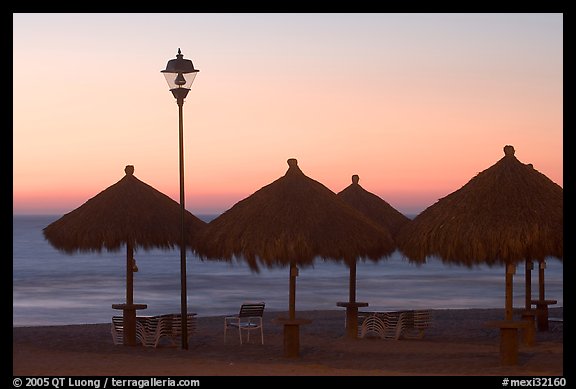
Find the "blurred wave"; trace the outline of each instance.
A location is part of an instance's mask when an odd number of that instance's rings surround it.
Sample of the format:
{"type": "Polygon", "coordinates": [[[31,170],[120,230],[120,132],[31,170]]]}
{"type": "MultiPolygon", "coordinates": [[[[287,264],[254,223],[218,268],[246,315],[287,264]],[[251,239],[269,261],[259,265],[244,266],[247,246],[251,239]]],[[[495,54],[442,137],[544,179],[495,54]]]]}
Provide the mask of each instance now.
{"type": "MultiPolygon", "coordinates": [[[[109,322],[112,315],[121,314],[110,305],[125,302],[125,251],[67,255],[54,249],[43,237],[41,229],[61,216],[15,216],[13,218],[13,326],[22,326],[99,323],[109,322]]],[[[397,251],[390,258],[376,263],[359,261],[357,268],[357,301],[368,301],[372,310],[387,310],[433,308],[502,308],[504,304],[504,268],[483,266],[471,268],[442,264],[439,260],[431,259],[425,265],[417,266],[403,259],[397,251]]],[[[202,261],[189,251],[187,258],[188,311],[204,316],[231,314],[236,313],[242,301],[265,301],[267,310],[285,311],[288,307],[289,268],[265,269],[255,274],[241,262],[202,261]]],[[[134,302],[148,304],[148,309],[139,314],[152,315],[180,311],[180,251],[152,250],[137,251],[135,255],[139,269],[134,275],[134,302]]],[[[318,261],[314,266],[302,269],[297,280],[296,310],[342,309],[336,306],[336,301],[348,301],[348,269],[345,265],[329,261],[318,261]]],[[[545,276],[546,297],[558,300],[558,306],[563,306],[563,268],[561,262],[553,258],[547,261],[545,276]]],[[[524,304],[524,267],[519,265],[514,280],[514,305],[521,308],[524,304]]],[[[532,296],[538,297],[538,271],[532,271],[532,296]]]]}

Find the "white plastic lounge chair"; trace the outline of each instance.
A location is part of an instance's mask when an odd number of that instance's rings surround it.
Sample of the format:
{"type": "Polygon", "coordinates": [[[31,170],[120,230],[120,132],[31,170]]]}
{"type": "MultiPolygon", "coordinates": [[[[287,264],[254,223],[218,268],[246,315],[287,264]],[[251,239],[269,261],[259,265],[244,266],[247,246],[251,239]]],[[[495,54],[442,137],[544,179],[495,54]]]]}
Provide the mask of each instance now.
{"type": "MultiPolygon", "coordinates": [[[[172,344],[175,345],[177,340],[182,335],[181,326],[181,314],[166,314],[157,316],[136,316],[136,340],[146,347],[157,347],[163,337],[168,337],[172,344]]],[[[111,331],[114,344],[119,345],[123,344],[123,316],[113,316],[111,331]]],[[[190,338],[196,330],[196,313],[188,313],[187,318],[187,323],[188,337],[190,338]]]]}
{"type": "Polygon", "coordinates": [[[405,313],[390,312],[382,313],[373,312],[362,316],[362,322],[359,329],[360,330],[359,337],[363,338],[370,334],[378,336],[383,339],[391,339],[398,340],[405,326],[404,319],[405,313]]]}
{"type": "MultiPolygon", "coordinates": [[[[124,328],[123,321],[123,316],[113,316],[112,318],[111,333],[114,345],[123,345],[124,328]]],[[[144,335],[140,327],[142,326],[141,321],[141,317],[137,317],[136,324],[136,341],[141,343],[144,338],[144,335]]]]}
{"type": "Polygon", "coordinates": [[[230,328],[237,328],[239,333],[240,344],[243,344],[242,331],[247,331],[247,342],[250,342],[250,331],[257,330],[259,329],[261,333],[261,343],[264,344],[263,331],[263,323],[262,319],[265,306],[264,301],[259,303],[243,303],[238,314],[234,316],[229,316],[224,318],[224,342],[226,343],[227,330],[230,328]]]}
{"type": "Polygon", "coordinates": [[[429,310],[411,310],[409,311],[381,312],[359,312],[359,321],[358,336],[362,338],[372,334],[380,337],[383,339],[392,339],[397,340],[401,338],[422,338],[424,335],[424,330],[430,327],[431,321],[431,314],[429,310]]]}
{"type": "MultiPolygon", "coordinates": [[[[141,321],[138,330],[143,332],[142,343],[145,347],[158,347],[159,344],[162,338],[168,338],[173,346],[177,346],[177,339],[181,337],[182,333],[181,326],[181,314],[165,314],[163,315],[146,317],[146,319],[141,321]]],[[[187,313],[187,330],[189,339],[192,336],[196,329],[196,313],[187,313]]]]}
{"type": "Polygon", "coordinates": [[[124,344],[123,343],[123,317],[121,316],[113,316],[112,318],[111,333],[114,345],[124,344]]]}
{"type": "Polygon", "coordinates": [[[431,314],[430,310],[416,310],[412,311],[406,311],[404,319],[405,324],[401,335],[405,338],[423,338],[424,334],[424,330],[430,327],[431,323],[431,314]]]}

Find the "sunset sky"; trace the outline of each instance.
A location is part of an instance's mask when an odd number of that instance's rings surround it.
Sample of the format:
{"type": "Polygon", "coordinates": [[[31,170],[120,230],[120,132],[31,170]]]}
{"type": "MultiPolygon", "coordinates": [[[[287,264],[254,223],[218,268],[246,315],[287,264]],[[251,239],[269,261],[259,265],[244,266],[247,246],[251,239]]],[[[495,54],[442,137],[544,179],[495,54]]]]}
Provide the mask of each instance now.
{"type": "Polygon", "coordinates": [[[220,213],[286,173],[288,158],[295,158],[304,173],[337,193],[350,184],[352,174],[360,175],[360,184],[405,214],[416,214],[467,183],[473,176],[502,159],[504,145],[514,145],[517,157],[563,187],[563,14],[363,14],[359,13],[121,14],[25,14],[13,14],[13,214],[62,214],[71,211],[123,177],[125,165],[135,165],[135,176],[178,201],[179,197],[178,145],[178,107],[161,72],[180,49],[199,71],[184,106],[185,174],[186,208],[195,214],[220,213]]]}

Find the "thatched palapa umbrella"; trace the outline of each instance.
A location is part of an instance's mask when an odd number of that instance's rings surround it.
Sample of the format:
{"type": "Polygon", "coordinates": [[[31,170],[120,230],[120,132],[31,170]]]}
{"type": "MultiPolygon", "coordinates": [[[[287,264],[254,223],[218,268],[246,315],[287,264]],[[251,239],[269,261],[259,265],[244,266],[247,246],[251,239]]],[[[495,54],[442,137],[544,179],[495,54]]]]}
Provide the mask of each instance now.
{"type": "MultiPolygon", "coordinates": [[[[505,265],[506,292],[504,321],[488,322],[487,325],[500,328],[500,347],[501,365],[513,365],[517,363],[518,353],[517,329],[528,324],[523,321],[513,321],[513,275],[518,262],[535,260],[542,261],[549,256],[563,259],[563,189],[530,165],[521,163],[514,155],[514,148],[508,144],[504,149],[505,156],[489,168],[479,173],[461,188],[445,197],[426,209],[400,231],[397,240],[401,250],[412,260],[424,261],[427,256],[438,256],[445,262],[461,264],[469,266],[480,263],[505,265]]],[[[531,331],[526,326],[527,344],[533,343],[531,331]]],[[[547,309],[537,312],[539,316],[547,313],[547,309]]]]}
{"type": "Polygon", "coordinates": [[[295,294],[298,265],[309,265],[317,258],[340,260],[352,263],[359,257],[375,259],[391,254],[395,247],[393,241],[387,233],[357,211],[340,200],[335,193],[320,183],[306,176],[298,167],[296,159],[289,159],[286,174],[237,203],[231,208],[209,223],[196,245],[196,249],[201,258],[230,260],[235,257],[244,259],[254,271],[261,266],[290,266],[289,318],[278,319],[284,326],[284,355],[290,357],[299,356],[299,325],[306,321],[295,318],[295,294]]]}
{"type": "Polygon", "coordinates": [[[441,199],[426,209],[400,231],[397,241],[402,252],[412,260],[424,261],[427,256],[438,256],[445,262],[461,264],[470,266],[481,263],[506,265],[506,289],[505,320],[512,320],[512,277],[517,263],[528,260],[542,261],[549,256],[563,260],[563,189],[529,164],[521,163],[514,155],[514,148],[508,144],[504,149],[505,156],[489,168],[479,173],[460,189],[441,199]]]}
{"type": "MultiPolygon", "coordinates": [[[[359,183],[359,175],[352,175],[352,183],[337,194],[342,200],[357,210],[389,232],[393,238],[397,233],[401,227],[411,220],[395,209],[388,203],[379,196],[364,189],[359,183]]],[[[347,308],[347,333],[350,338],[357,338],[357,309],[361,306],[367,306],[368,303],[356,302],[356,261],[349,264],[350,275],[349,278],[349,302],[337,304],[347,308]]]]}
{"type": "MultiPolygon", "coordinates": [[[[136,309],[146,308],[145,304],[133,304],[133,271],[137,270],[133,256],[134,249],[140,247],[146,250],[154,248],[170,249],[180,246],[181,234],[181,210],[179,204],[171,198],[133,176],[134,166],[128,165],[125,169],[126,175],[116,183],[101,192],[76,209],[66,214],[43,229],[44,236],[55,248],[70,254],[77,252],[99,252],[103,249],[110,251],[119,251],[122,245],[126,245],[126,304],[113,304],[115,309],[122,309],[124,314],[124,344],[135,345],[135,323],[136,309]]],[[[187,244],[191,246],[192,238],[206,227],[206,223],[186,210],[185,217],[185,228],[190,239],[187,244]]]]}

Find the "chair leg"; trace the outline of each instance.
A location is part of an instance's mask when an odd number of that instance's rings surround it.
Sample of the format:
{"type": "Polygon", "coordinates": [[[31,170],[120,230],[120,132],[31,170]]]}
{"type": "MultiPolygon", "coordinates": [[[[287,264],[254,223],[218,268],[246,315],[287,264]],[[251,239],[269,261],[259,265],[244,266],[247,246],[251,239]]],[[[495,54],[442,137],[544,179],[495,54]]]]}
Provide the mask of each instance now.
{"type": "Polygon", "coordinates": [[[227,327],[226,322],[224,325],[224,343],[226,343],[226,339],[227,327]]]}
{"type": "Polygon", "coordinates": [[[263,332],[263,328],[262,326],[260,327],[261,333],[261,342],[262,346],[264,343],[263,332]]]}
{"type": "Polygon", "coordinates": [[[239,326],[238,330],[239,332],[239,336],[240,344],[242,344],[242,334],[240,326],[239,326]]]}

